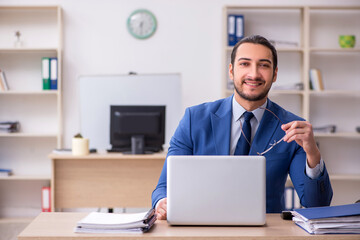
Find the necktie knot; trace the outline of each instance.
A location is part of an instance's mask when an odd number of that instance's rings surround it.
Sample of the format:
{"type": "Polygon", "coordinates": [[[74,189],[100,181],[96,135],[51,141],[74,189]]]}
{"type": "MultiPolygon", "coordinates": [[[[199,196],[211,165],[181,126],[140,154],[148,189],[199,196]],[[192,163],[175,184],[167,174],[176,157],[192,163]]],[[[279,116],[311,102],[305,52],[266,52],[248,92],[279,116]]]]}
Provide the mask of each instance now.
{"type": "Polygon", "coordinates": [[[244,119],[246,122],[250,121],[251,119],[254,115],[252,112],[247,112],[247,111],[243,113],[244,119]]]}

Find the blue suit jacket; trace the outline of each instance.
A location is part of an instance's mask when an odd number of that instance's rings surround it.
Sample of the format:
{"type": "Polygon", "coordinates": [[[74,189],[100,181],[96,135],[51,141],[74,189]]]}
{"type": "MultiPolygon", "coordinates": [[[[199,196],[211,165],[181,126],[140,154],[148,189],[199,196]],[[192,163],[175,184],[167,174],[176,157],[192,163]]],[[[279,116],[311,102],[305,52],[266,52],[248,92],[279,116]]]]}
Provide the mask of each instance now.
{"type": "MultiPolygon", "coordinates": [[[[327,171],[325,166],[322,175],[317,179],[311,179],[305,174],[306,155],[302,147],[294,141],[290,143],[282,142],[277,145],[265,155],[266,159],[266,208],[268,213],[281,212],[284,208],[284,188],[288,172],[300,199],[302,206],[309,207],[322,206],[329,205],[333,194],[327,171]]],[[[229,155],[230,148],[232,110],[232,96],[227,98],[187,108],[184,116],[180,122],[171,140],[168,155],[229,155]]],[[[281,119],[281,122],[272,114],[266,110],[254,137],[250,151],[250,155],[257,155],[257,152],[262,152],[268,148],[270,143],[281,139],[285,134],[281,127],[281,123],[287,123],[294,120],[304,120],[299,117],[285,110],[268,99],[267,107],[281,119]]],[[[152,203],[154,207],[159,200],[166,197],[167,175],[167,162],[165,161],[163,169],[160,176],[158,184],[152,194],[152,203]]]]}

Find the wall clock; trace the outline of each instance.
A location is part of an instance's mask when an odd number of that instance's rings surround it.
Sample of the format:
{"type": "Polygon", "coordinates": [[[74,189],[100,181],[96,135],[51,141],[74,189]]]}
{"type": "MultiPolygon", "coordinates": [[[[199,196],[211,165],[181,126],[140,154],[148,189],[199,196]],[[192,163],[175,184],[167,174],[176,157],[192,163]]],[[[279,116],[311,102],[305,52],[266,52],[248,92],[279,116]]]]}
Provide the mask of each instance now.
{"type": "Polygon", "coordinates": [[[150,37],[155,33],[157,26],[157,22],[155,16],[150,11],[143,9],[139,9],[131,13],[127,20],[127,27],[130,34],[136,38],[141,39],[146,39],[150,37]]]}

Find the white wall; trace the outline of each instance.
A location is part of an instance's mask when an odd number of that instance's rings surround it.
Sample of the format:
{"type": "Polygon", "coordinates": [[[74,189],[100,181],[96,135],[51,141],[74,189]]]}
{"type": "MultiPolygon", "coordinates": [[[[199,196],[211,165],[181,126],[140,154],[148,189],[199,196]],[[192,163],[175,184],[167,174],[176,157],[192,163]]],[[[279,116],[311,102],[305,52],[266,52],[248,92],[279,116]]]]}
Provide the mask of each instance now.
{"type": "MultiPolygon", "coordinates": [[[[269,0],[254,0],[250,1],[238,0],[79,0],[0,0],[0,5],[60,5],[63,9],[64,28],[63,69],[63,83],[64,143],[65,147],[70,147],[71,137],[80,130],[79,90],[78,76],[94,74],[125,74],[131,71],[141,73],[182,73],[183,108],[206,101],[216,100],[222,96],[222,35],[223,31],[222,14],[223,5],[271,5],[269,0]],[[129,14],[137,8],[145,8],[151,11],[156,15],[158,22],[158,29],[154,36],[147,40],[137,40],[128,33],[126,27],[126,21],[129,14]]],[[[359,0],[303,0],[279,0],[271,2],[277,5],[360,5],[359,0]]]]}

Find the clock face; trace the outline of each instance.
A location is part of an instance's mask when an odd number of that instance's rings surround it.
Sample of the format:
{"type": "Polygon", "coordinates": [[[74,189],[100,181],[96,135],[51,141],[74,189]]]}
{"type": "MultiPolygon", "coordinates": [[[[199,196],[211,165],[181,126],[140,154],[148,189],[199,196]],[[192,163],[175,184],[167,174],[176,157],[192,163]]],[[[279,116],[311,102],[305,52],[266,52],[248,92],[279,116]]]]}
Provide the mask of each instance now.
{"type": "Polygon", "coordinates": [[[157,24],[157,22],[155,16],[150,12],[147,10],[141,9],[133,12],[129,17],[127,21],[127,23],[128,31],[135,37],[139,39],[144,39],[148,38],[153,35],[156,30],[157,24]]]}

